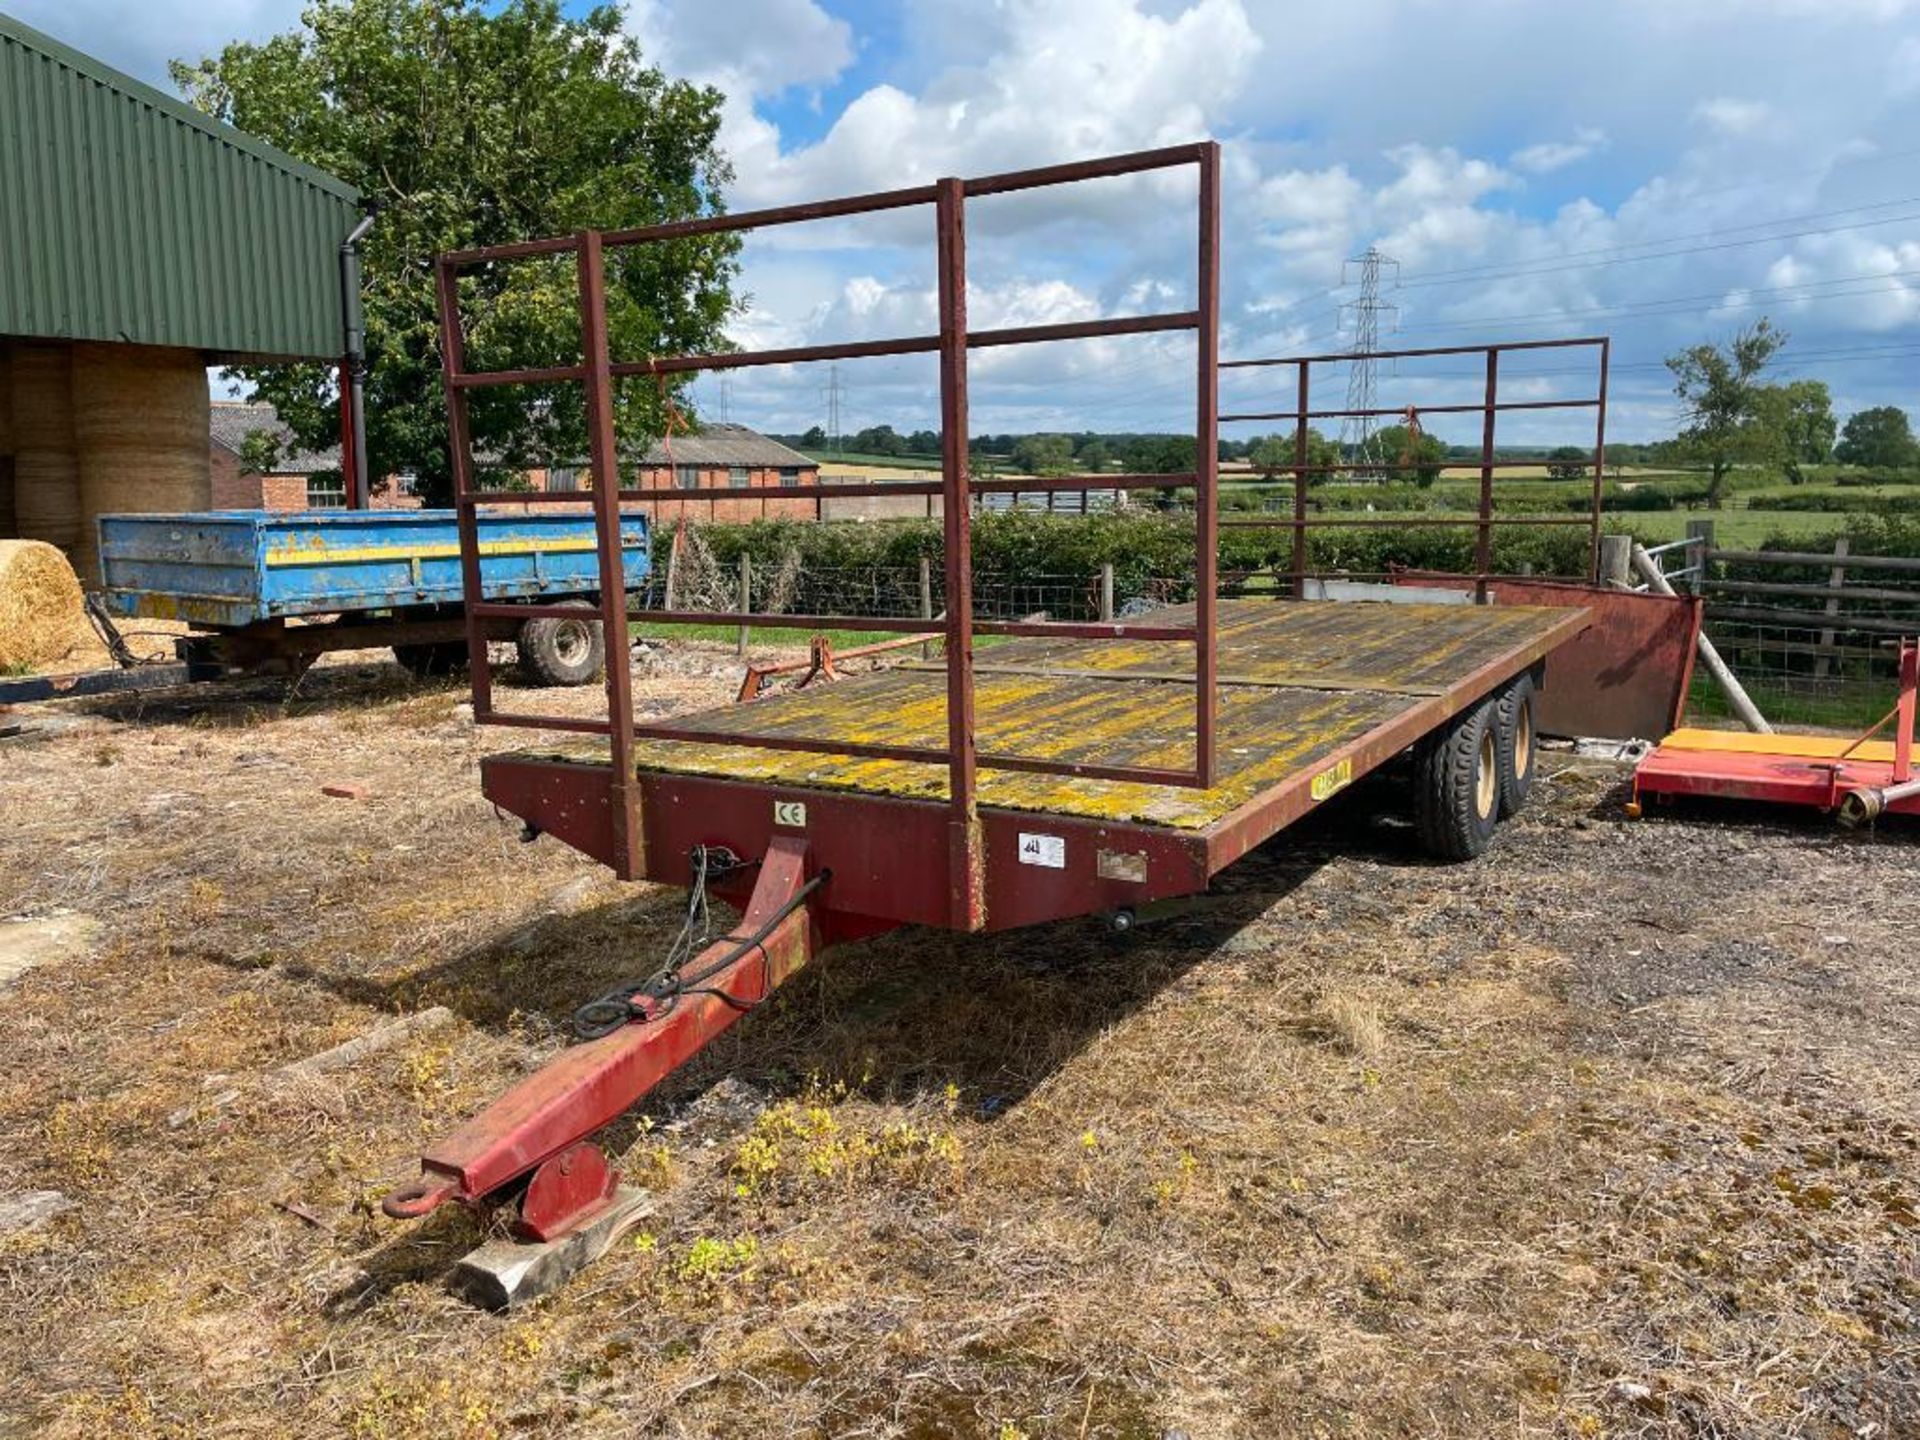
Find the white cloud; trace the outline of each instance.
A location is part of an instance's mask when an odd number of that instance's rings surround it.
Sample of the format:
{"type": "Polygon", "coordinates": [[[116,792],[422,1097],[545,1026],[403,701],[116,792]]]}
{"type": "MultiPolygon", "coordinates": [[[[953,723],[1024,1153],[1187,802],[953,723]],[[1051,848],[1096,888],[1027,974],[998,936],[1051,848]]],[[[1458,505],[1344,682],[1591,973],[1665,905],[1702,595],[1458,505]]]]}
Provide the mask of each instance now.
{"type": "Polygon", "coordinates": [[[636,0],[629,8],[627,24],[651,59],[678,75],[716,83],[730,93],[771,97],[792,86],[821,86],[835,81],[854,60],[855,48],[849,23],[827,13],[815,0],[636,0]]]}
{"type": "Polygon", "coordinates": [[[724,140],[734,155],[741,205],[777,203],[794,197],[893,187],[954,174],[976,174],[1201,138],[1217,123],[1263,47],[1239,0],[1198,0],[1166,17],[1147,13],[1131,0],[1010,0],[978,15],[981,26],[997,27],[997,60],[989,67],[942,70],[917,95],[882,83],[853,99],[820,142],[786,151],[776,132],[757,117],[730,110],[724,140]]]}
{"type": "Polygon", "coordinates": [[[1533,174],[1545,174],[1562,169],[1599,152],[1606,146],[1606,133],[1598,128],[1581,127],[1571,141],[1552,141],[1536,143],[1517,150],[1508,159],[1514,168],[1533,174]]]}
{"type": "Polygon", "coordinates": [[[122,0],[9,0],[7,11],[17,19],[169,93],[173,93],[167,70],[168,60],[198,61],[236,40],[261,40],[296,26],[304,6],[300,0],[154,0],[134,6],[122,0]]]}
{"type": "Polygon", "coordinates": [[[1773,112],[1766,102],[1728,97],[1717,97],[1699,103],[1694,110],[1694,117],[1721,135],[1736,137],[1749,135],[1757,131],[1768,122],[1773,112]]]}

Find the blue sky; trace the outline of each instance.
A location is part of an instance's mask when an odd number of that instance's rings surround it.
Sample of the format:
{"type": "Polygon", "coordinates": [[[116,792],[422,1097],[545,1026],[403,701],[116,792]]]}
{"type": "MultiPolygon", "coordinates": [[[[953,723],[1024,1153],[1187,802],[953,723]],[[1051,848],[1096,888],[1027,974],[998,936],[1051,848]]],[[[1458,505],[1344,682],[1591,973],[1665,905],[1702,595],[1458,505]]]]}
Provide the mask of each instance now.
{"type": "MultiPolygon", "coordinates": [[[[1842,414],[1875,403],[1920,406],[1920,0],[1348,0],[1335,7],[1253,0],[860,0],[634,0],[627,23],[655,60],[725,91],[733,209],[1031,165],[1211,136],[1226,146],[1224,353],[1267,356],[1342,348],[1343,261],[1374,243],[1399,261],[1398,342],[1411,346],[1602,332],[1616,337],[1613,434],[1629,440],[1671,432],[1676,413],[1660,358],[1766,314],[1792,334],[1780,372],[1827,379],[1842,414]]],[[[1191,187],[1135,179],[975,207],[970,301],[975,325],[1031,323],[1190,304],[1191,187]]],[[[930,220],[916,216],[787,232],[752,245],[736,338],[750,346],[925,332],[933,318],[930,220]]],[[[973,429],[1177,429],[1192,409],[1192,351],[1180,341],[1147,337],[975,354],[973,429]]],[[[20,17],[161,85],[165,59],[294,24],[298,0],[12,0],[20,17]]],[[[932,365],[919,359],[843,364],[844,428],[886,421],[904,429],[932,424],[932,365]]],[[[817,368],[736,375],[725,398],[731,418],[785,431],[821,421],[824,375],[817,368]]],[[[1441,403],[1475,388],[1458,362],[1427,362],[1383,377],[1383,401],[1441,403]]],[[[1589,382],[1559,357],[1511,366],[1515,396],[1571,396],[1589,382]]],[[[1510,422],[1513,440],[1584,439],[1552,412],[1510,422]]],[[[1251,378],[1230,380],[1227,408],[1284,404],[1251,378]]],[[[720,386],[701,382],[705,413],[719,410],[720,386]]]]}

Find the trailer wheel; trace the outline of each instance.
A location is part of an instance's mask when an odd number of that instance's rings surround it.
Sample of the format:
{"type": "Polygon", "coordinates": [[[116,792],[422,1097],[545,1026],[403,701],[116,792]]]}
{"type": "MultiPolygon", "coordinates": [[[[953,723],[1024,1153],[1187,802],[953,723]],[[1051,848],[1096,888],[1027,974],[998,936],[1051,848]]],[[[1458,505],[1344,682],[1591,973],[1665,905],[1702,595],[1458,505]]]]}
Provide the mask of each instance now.
{"type": "MultiPolygon", "coordinates": [[[[519,664],[532,680],[547,686],[576,686],[588,683],[600,674],[606,659],[606,646],[600,621],[584,616],[580,619],[531,619],[522,624],[516,641],[519,664]]],[[[595,607],[584,601],[564,602],[591,613],[595,607]]]]}
{"type": "Polygon", "coordinates": [[[1508,818],[1522,810],[1529,795],[1537,767],[1538,749],[1534,718],[1537,691],[1531,674],[1521,674],[1498,693],[1495,702],[1501,759],[1499,818],[1508,818]]]}
{"type": "Polygon", "coordinates": [[[470,658],[467,644],[463,641],[394,645],[392,649],[396,661],[415,676],[425,678],[445,676],[466,668],[470,658]]]}
{"type": "Polygon", "coordinates": [[[1491,841],[1499,816],[1502,767],[1495,702],[1487,700],[1455,717],[1416,746],[1415,821],[1422,848],[1436,858],[1458,862],[1483,854],[1491,841]]]}

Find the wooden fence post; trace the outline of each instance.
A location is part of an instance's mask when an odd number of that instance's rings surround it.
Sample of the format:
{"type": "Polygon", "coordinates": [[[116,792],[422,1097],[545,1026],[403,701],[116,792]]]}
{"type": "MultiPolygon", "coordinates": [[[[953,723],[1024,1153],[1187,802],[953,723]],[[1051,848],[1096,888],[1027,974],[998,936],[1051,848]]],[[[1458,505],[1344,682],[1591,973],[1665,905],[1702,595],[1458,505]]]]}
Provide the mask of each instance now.
{"type": "MultiPolygon", "coordinates": [[[[1836,593],[1824,603],[1823,611],[1826,616],[1835,617],[1841,613],[1841,599],[1839,593],[1845,586],[1846,566],[1842,562],[1849,553],[1850,539],[1845,535],[1835,540],[1834,548],[1835,564],[1830,571],[1828,588],[1836,593]]],[[[1829,628],[1821,631],[1818,644],[1820,652],[1815,660],[1815,679],[1820,680],[1828,679],[1838,632],[1829,628]]]]}
{"type": "Polygon", "coordinates": [[[1623,589],[1632,588],[1632,568],[1631,553],[1633,542],[1631,535],[1607,534],[1601,537],[1601,583],[1606,586],[1623,589]]]}
{"type": "MultiPolygon", "coordinates": [[[[739,558],[739,608],[742,614],[750,613],[752,606],[751,579],[751,562],[749,553],[743,552],[739,558]]],[[[741,657],[745,657],[748,650],[750,631],[749,625],[743,622],[739,627],[736,653],[741,657]]]]}
{"type": "Polygon", "coordinates": [[[1100,578],[1100,620],[1110,622],[1114,619],[1115,607],[1115,572],[1111,562],[1104,562],[1101,567],[1100,578]]]}
{"type": "Polygon", "coordinates": [[[1691,573],[1691,592],[1696,595],[1704,593],[1708,555],[1714,544],[1714,522],[1711,518],[1701,519],[1690,519],[1687,523],[1687,547],[1685,551],[1688,566],[1693,567],[1691,573]]]}

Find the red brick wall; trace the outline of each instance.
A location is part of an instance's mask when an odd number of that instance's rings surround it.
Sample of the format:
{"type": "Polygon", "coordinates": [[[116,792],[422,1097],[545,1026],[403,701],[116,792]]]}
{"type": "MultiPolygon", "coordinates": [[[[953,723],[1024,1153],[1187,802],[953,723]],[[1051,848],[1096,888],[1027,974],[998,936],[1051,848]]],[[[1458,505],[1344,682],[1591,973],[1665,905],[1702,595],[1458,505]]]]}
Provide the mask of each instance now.
{"type": "Polygon", "coordinates": [[[210,494],[212,507],[216,509],[261,509],[260,477],[242,471],[238,457],[222,446],[210,446],[210,494]]]}
{"type": "MultiPolygon", "coordinates": [[[[782,485],[778,467],[750,469],[747,485],[722,498],[657,501],[648,506],[656,526],[672,523],[683,515],[692,521],[738,522],[764,518],[817,519],[818,503],[814,497],[796,495],[782,485]]],[[[664,488],[676,485],[674,470],[664,465],[640,469],[634,482],[638,488],[664,488]]],[[[701,488],[731,489],[729,467],[710,467],[700,470],[698,483],[701,488]]],[[[801,468],[798,481],[805,487],[819,482],[817,468],[801,468]]]]}

